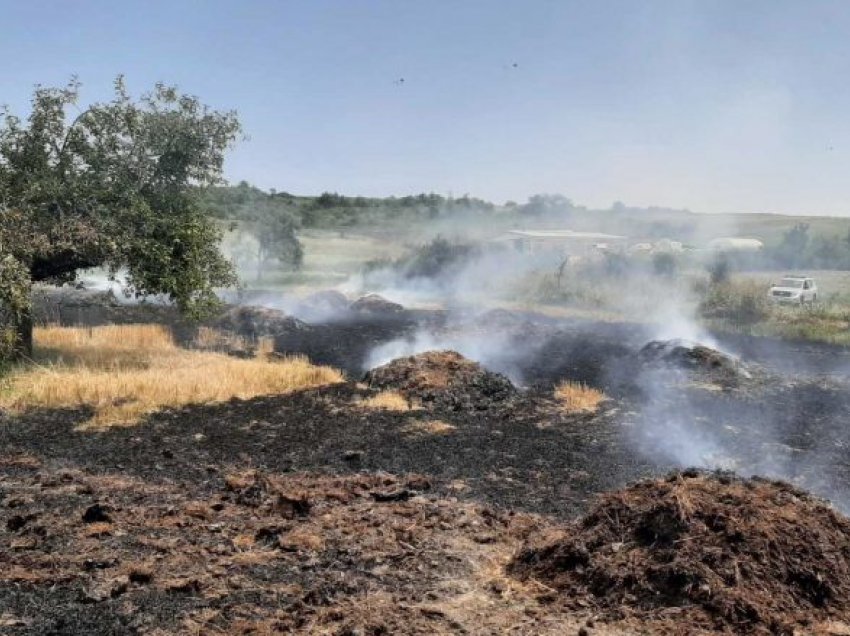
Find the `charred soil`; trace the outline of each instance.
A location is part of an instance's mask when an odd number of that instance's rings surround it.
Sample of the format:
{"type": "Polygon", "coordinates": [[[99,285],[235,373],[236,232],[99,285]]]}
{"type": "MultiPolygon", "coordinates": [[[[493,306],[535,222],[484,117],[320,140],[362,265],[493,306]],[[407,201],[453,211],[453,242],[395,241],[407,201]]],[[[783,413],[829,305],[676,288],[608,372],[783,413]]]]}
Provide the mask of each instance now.
{"type": "MultiPolygon", "coordinates": [[[[85,434],[74,429],[92,415],[80,409],[0,415],[0,632],[13,634],[330,633],[612,633],[750,631],[825,633],[847,629],[846,521],[795,487],[828,496],[846,511],[850,490],[850,455],[846,442],[850,413],[846,351],[834,349],[800,350],[796,344],[734,339],[721,344],[772,371],[772,377],[714,387],[699,376],[646,373],[638,352],[652,337],[639,325],[556,323],[501,312],[468,327],[453,325],[445,312],[403,311],[318,324],[296,323],[283,314],[233,314],[233,330],[274,334],[279,353],[299,353],[346,370],[350,381],[323,389],[156,412],[136,426],[85,434]],[[504,354],[498,361],[520,373],[525,385],[518,389],[471,361],[443,353],[427,362],[404,358],[362,385],[363,364],[374,346],[418,333],[465,329],[498,331],[504,354]],[[698,473],[623,489],[626,484],[682,467],[682,447],[699,463],[727,462],[743,474],[782,472],[796,487],[698,473]],[[610,398],[597,413],[565,413],[551,393],[561,379],[604,389],[610,398]],[[387,389],[408,392],[418,407],[405,410],[367,408],[368,399],[387,389]],[[682,439],[699,442],[716,456],[705,457],[695,444],[675,446],[682,439]],[[798,363],[790,372],[774,362],[795,357],[798,363]],[[521,552],[509,577],[505,566],[521,552]],[[614,491],[594,507],[598,494],[614,491]]],[[[135,322],[157,318],[191,334],[191,327],[167,317],[169,309],[94,305],[62,312],[62,322],[135,322]]]]}

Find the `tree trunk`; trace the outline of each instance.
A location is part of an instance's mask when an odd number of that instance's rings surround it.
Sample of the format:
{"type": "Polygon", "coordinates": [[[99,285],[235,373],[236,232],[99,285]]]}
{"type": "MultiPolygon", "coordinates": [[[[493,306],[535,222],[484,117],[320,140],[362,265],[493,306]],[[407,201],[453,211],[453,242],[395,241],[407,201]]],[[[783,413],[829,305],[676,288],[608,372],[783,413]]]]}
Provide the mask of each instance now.
{"type": "Polygon", "coordinates": [[[27,310],[16,322],[16,328],[18,336],[18,341],[16,355],[16,359],[24,358],[31,359],[33,355],[33,320],[31,312],[27,310]]]}
{"type": "Polygon", "coordinates": [[[257,252],[257,271],[256,282],[262,282],[263,264],[265,259],[264,250],[260,247],[257,252]]]}
{"type": "Polygon", "coordinates": [[[564,273],[565,268],[569,261],[569,255],[562,260],[557,269],[556,277],[557,279],[557,289],[560,293],[561,290],[562,280],[564,273]]]}

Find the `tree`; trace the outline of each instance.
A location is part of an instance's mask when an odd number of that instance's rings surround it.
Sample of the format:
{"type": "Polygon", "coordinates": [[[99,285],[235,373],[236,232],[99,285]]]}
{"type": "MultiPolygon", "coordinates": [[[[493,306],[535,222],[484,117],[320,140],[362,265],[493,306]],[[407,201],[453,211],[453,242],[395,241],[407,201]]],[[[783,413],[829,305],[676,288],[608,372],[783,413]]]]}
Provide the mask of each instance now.
{"type": "Polygon", "coordinates": [[[518,210],[520,214],[524,216],[541,217],[556,215],[569,215],[576,208],[571,200],[561,195],[542,194],[530,196],[526,204],[519,206],[518,210]]]}
{"type": "Polygon", "coordinates": [[[677,262],[675,257],[670,252],[660,252],[654,254],[652,258],[652,265],[654,273],[658,276],[671,278],[675,275],[677,267],[677,262]]]}
{"type": "Polygon", "coordinates": [[[774,257],[778,264],[786,267],[797,268],[805,265],[805,257],[806,249],[809,244],[809,225],[804,223],[797,223],[790,229],[784,233],[782,241],[774,250],[774,257]]]}
{"type": "Polygon", "coordinates": [[[256,258],[258,281],[261,277],[263,266],[272,258],[293,269],[299,269],[302,263],[304,254],[303,247],[296,234],[301,225],[298,207],[294,197],[288,193],[271,191],[267,193],[262,190],[243,181],[233,187],[212,187],[198,191],[204,206],[215,217],[223,220],[227,219],[239,222],[256,241],[256,248],[252,247],[252,253],[256,258]]]}
{"type": "Polygon", "coordinates": [[[217,249],[221,234],[199,204],[196,188],[221,182],[224,153],[239,135],[240,126],[234,112],[214,112],[194,97],[181,94],[174,88],[161,84],[134,102],[120,77],[115,81],[113,101],[93,104],[72,118],[70,111],[77,106],[80,84],[75,80],[63,88],[35,88],[31,112],[25,121],[5,110],[0,113],[0,301],[6,314],[13,313],[18,329],[18,352],[31,351],[31,322],[29,314],[29,287],[33,281],[63,282],[73,280],[79,270],[104,265],[114,277],[122,269],[126,279],[126,292],[131,295],[166,294],[187,314],[198,317],[217,303],[214,288],[235,283],[235,273],[217,249]]]}
{"type": "Polygon", "coordinates": [[[722,285],[728,282],[730,278],[731,265],[727,254],[723,253],[719,253],[714,258],[707,266],[708,271],[712,285],[722,285]]]}
{"type": "Polygon", "coordinates": [[[259,246],[257,279],[261,278],[262,267],[269,259],[273,258],[295,270],[300,269],[303,262],[304,253],[303,248],[296,234],[298,227],[297,219],[290,213],[279,206],[271,204],[271,196],[269,201],[257,207],[254,231],[259,246]]]}

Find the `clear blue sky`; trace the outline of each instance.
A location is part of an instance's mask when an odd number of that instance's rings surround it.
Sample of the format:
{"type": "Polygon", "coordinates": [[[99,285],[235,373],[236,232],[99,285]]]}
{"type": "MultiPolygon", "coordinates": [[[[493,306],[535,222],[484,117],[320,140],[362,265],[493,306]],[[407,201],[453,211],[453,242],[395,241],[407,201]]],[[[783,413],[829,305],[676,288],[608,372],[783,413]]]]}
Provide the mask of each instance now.
{"type": "Polygon", "coordinates": [[[560,192],[580,203],[609,206],[614,199],[637,205],[657,204],[701,211],[768,211],[850,215],[850,1],[620,1],[328,0],[0,1],[0,101],[24,112],[33,84],[62,84],[74,73],[84,82],[84,101],[106,98],[114,75],[124,73],[132,90],[140,92],[159,80],[175,84],[217,107],[238,110],[249,138],[231,153],[226,169],[228,178],[303,194],[332,190],[347,194],[384,195],[431,191],[520,201],[537,192],[560,192]]]}

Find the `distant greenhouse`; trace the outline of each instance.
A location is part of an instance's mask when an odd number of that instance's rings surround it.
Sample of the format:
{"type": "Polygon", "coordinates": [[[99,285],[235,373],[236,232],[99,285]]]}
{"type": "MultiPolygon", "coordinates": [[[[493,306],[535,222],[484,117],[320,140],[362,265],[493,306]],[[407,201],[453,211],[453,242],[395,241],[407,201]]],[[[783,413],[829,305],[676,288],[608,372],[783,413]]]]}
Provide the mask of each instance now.
{"type": "Polygon", "coordinates": [[[624,236],[595,232],[583,232],[561,229],[554,230],[512,230],[493,239],[492,242],[510,244],[519,252],[531,254],[552,251],[576,255],[584,255],[596,251],[623,248],[627,240],[624,236]]]}
{"type": "Polygon", "coordinates": [[[750,238],[728,237],[712,239],[708,245],[709,249],[717,251],[732,252],[757,252],[763,250],[764,244],[761,240],[750,238]]]}

